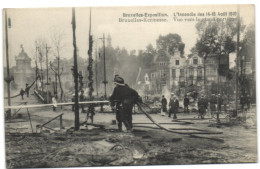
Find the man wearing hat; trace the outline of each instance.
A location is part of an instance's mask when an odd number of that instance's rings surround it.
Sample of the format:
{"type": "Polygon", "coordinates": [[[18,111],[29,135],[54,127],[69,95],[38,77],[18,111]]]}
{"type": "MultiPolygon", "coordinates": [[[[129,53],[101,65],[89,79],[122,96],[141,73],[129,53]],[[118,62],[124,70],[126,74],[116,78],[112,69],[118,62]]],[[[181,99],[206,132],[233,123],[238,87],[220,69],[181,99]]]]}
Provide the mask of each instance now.
{"type": "Polygon", "coordinates": [[[175,95],[174,94],[173,92],[171,95],[171,97],[169,105],[170,108],[169,113],[169,117],[171,117],[171,114],[175,114],[174,115],[173,119],[177,119],[177,115],[179,107],[179,102],[175,95]]]}
{"type": "Polygon", "coordinates": [[[124,80],[123,78],[119,76],[115,76],[114,81],[114,83],[116,86],[110,98],[111,105],[112,109],[115,109],[116,113],[116,118],[118,122],[118,127],[119,131],[122,131],[122,124],[123,122],[125,126],[127,130],[128,131],[132,131],[132,113],[133,105],[138,102],[141,102],[141,99],[137,92],[133,89],[126,85],[125,86],[124,80]],[[116,108],[113,107],[116,106],[116,108]]]}

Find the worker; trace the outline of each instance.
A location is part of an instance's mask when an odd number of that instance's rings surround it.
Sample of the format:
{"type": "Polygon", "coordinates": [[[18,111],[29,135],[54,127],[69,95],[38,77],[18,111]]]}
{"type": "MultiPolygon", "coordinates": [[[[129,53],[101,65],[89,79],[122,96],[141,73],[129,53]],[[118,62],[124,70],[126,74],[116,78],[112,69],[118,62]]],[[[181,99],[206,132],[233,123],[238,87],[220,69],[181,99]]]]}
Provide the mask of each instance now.
{"type": "Polygon", "coordinates": [[[22,89],[24,88],[21,88],[20,93],[22,100],[24,100],[23,95],[24,97],[25,91],[22,89]]]}
{"type": "Polygon", "coordinates": [[[132,113],[133,105],[138,102],[142,102],[141,98],[136,91],[128,86],[125,85],[124,80],[122,77],[118,76],[116,76],[114,80],[114,83],[116,86],[110,98],[111,106],[113,108],[111,109],[116,111],[116,116],[118,123],[118,127],[119,131],[122,131],[122,123],[124,124],[127,130],[127,132],[131,132],[132,130],[132,113]]]}
{"type": "Polygon", "coordinates": [[[163,94],[162,96],[161,105],[162,103],[161,110],[161,115],[164,116],[166,115],[167,109],[167,100],[164,96],[163,94]]]}
{"type": "Polygon", "coordinates": [[[169,117],[171,117],[171,114],[175,114],[174,115],[173,119],[177,119],[177,115],[179,107],[179,102],[175,95],[174,95],[172,92],[170,101],[169,106],[170,108],[169,113],[169,117]]]}

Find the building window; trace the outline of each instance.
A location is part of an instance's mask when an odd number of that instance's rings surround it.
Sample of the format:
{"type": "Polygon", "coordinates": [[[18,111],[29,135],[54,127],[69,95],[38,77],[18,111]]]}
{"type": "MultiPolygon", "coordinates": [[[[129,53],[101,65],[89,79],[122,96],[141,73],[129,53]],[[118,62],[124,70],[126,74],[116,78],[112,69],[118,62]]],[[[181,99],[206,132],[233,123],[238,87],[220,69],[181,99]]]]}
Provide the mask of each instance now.
{"type": "Polygon", "coordinates": [[[193,60],[193,64],[197,65],[198,63],[198,58],[194,58],[193,60]]]}
{"type": "Polygon", "coordinates": [[[180,69],[180,77],[184,77],[185,75],[184,69],[180,69]]]}
{"type": "Polygon", "coordinates": [[[176,60],[175,64],[176,62],[176,66],[177,65],[181,64],[179,62],[179,60],[176,60]]]}
{"type": "Polygon", "coordinates": [[[165,70],[160,70],[160,72],[161,78],[162,78],[166,77],[166,73],[165,70]]]}
{"type": "Polygon", "coordinates": [[[176,69],[172,69],[172,78],[175,79],[176,77],[176,69]]]}

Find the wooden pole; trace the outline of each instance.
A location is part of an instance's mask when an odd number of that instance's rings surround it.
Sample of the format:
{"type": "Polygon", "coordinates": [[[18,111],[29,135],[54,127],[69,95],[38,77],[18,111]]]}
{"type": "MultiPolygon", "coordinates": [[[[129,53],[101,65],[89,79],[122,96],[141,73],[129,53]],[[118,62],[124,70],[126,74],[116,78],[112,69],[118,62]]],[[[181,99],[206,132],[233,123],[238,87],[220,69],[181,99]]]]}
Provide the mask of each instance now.
{"type": "Polygon", "coordinates": [[[107,98],[107,94],[106,87],[107,83],[106,74],[106,66],[105,51],[105,36],[103,33],[103,46],[104,50],[103,48],[104,52],[103,50],[104,60],[104,83],[103,81],[104,85],[104,89],[105,95],[104,93],[105,100],[107,98]]]}
{"type": "Polygon", "coordinates": [[[49,65],[48,60],[48,49],[51,48],[47,46],[47,43],[46,46],[46,81],[47,79],[46,87],[47,97],[46,100],[48,105],[49,101],[49,92],[48,89],[49,91],[48,87],[49,83],[48,74],[48,63],[49,65]]]}
{"type": "Polygon", "coordinates": [[[95,62],[95,73],[96,87],[96,95],[98,98],[98,79],[97,75],[98,71],[98,69],[97,65],[98,67],[97,62],[97,57],[98,53],[97,46],[96,44],[96,49],[95,62]]]}
{"type": "Polygon", "coordinates": [[[60,129],[63,129],[63,122],[62,115],[64,114],[60,115],[60,129]]]}
{"type": "Polygon", "coordinates": [[[72,22],[73,38],[74,55],[74,62],[73,73],[74,77],[75,91],[75,97],[74,101],[75,105],[75,128],[74,128],[76,131],[79,130],[80,126],[79,121],[79,112],[78,95],[78,75],[77,58],[77,53],[76,36],[76,32],[75,34],[76,27],[75,10],[74,6],[72,9],[72,22]]]}
{"type": "MultiPolygon", "coordinates": [[[[93,69],[92,71],[93,61],[92,53],[93,43],[93,39],[91,33],[91,8],[90,11],[90,17],[89,34],[89,51],[88,49],[89,63],[88,68],[89,74],[88,78],[89,82],[88,84],[89,90],[89,96],[90,100],[93,100],[93,96],[92,95],[94,90],[93,85],[93,69]]],[[[94,105],[90,104],[88,108],[88,114],[90,113],[91,122],[93,123],[94,113],[94,105]]]]}
{"type": "MultiPolygon", "coordinates": [[[[6,58],[7,74],[7,78],[4,80],[7,82],[7,86],[8,102],[8,106],[11,106],[10,91],[10,84],[11,80],[10,76],[9,63],[9,55],[8,40],[8,28],[7,13],[7,9],[5,9],[5,27],[6,43],[6,58]]],[[[7,111],[7,119],[11,119],[11,109],[10,109],[8,110],[7,111]]]]}
{"type": "Polygon", "coordinates": [[[33,134],[33,129],[31,120],[28,108],[27,107],[27,111],[30,123],[32,132],[33,134]]]}
{"type": "Polygon", "coordinates": [[[237,24],[237,39],[236,54],[236,82],[235,86],[236,92],[235,107],[235,110],[238,111],[238,91],[239,93],[238,88],[238,82],[239,66],[239,49],[240,33],[240,11],[239,6],[238,4],[238,8],[237,11],[238,9],[237,24]]]}

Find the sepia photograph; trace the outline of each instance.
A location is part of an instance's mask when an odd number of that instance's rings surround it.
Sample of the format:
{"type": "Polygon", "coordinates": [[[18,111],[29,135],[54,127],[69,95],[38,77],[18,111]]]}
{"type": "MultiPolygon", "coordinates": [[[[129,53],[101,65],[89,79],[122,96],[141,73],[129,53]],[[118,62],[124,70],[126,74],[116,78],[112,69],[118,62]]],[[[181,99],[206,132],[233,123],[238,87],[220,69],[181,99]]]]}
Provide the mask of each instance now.
{"type": "Polygon", "coordinates": [[[257,113],[255,35],[255,6],[251,4],[210,5],[135,6],[77,7],[19,8],[6,8],[2,9],[3,73],[3,104],[5,160],[6,168],[56,168],[79,167],[134,166],[213,164],[258,163],[257,130],[257,113]]]}

